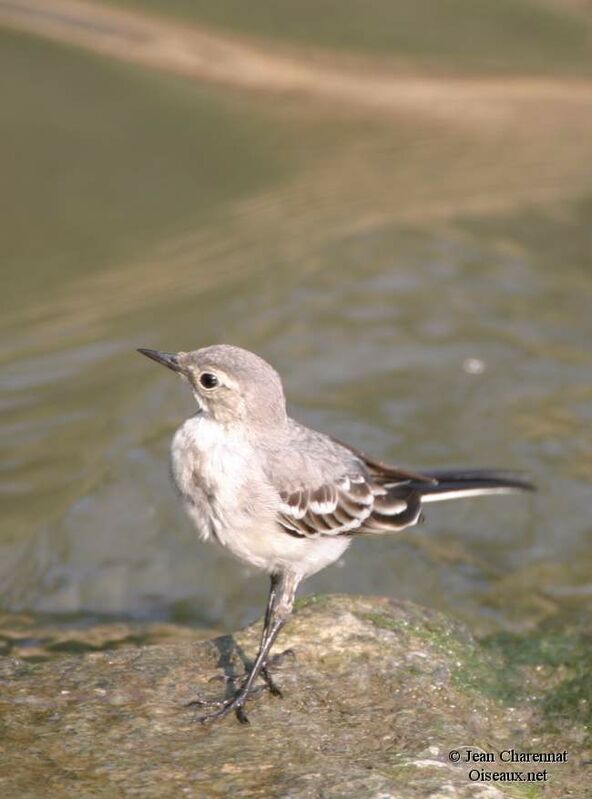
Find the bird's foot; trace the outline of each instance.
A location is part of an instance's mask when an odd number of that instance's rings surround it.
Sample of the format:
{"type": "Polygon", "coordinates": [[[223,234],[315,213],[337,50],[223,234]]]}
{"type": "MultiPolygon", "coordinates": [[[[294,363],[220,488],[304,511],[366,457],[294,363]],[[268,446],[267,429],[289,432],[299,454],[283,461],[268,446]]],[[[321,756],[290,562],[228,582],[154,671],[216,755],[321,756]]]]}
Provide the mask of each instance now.
{"type": "MultiPolygon", "coordinates": [[[[247,689],[246,684],[248,677],[243,682],[242,686],[235,691],[231,696],[225,699],[211,699],[198,696],[186,703],[183,707],[192,708],[216,708],[213,712],[194,719],[202,723],[207,724],[222,718],[234,710],[239,721],[244,724],[250,723],[244,710],[244,706],[247,700],[254,699],[260,696],[265,690],[269,690],[271,695],[282,698],[283,694],[272,677],[266,663],[262,668],[259,675],[265,684],[247,689]]],[[[291,648],[270,658],[269,663],[274,666],[281,666],[287,656],[295,659],[295,654],[291,648]]],[[[212,680],[222,680],[228,685],[232,685],[237,681],[238,677],[218,676],[212,680]]]]}
{"type": "MultiPolygon", "coordinates": [[[[182,704],[184,708],[202,707],[212,707],[221,706],[225,700],[221,699],[216,699],[204,697],[200,694],[196,694],[194,698],[182,704]]],[[[237,677],[226,675],[215,675],[209,679],[208,682],[221,682],[228,686],[234,687],[234,685],[238,679],[237,677]]]]}
{"type": "MultiPolygon", "coordinates": [[[[232,696],[225,699],[217,699],[205,697],[198,694],[195,698],[183,704],[183,707],[188,708],[206,708],[210,707],[215,708],[222,708],[236,696],[240,693],[242,689],[237,689],[232,695],[232,696]]],[[[257,686],[250,689],[248,698],[256,698],[266,690],[269,686],[257,686]]],[[[227,681],[230,684],[236,681],[232,678],[228,678],[227,681]]]]}
{"type": "MultiPolygon", "coordinates": [[[[287,649],[269,659],[261,670],[260,676],[266,685],[262,686],[252,687],[249,693],[249,698],[255,698],[261,694],[266,689],[274,696],[281,698],[283,697],[283,693],[273,678],[269,670],[269,666],[277,667],[281,667],[286,657],[295,658],[295,652],[291,649],[287,649]]],[[[184,707],[222,707],[229,699],[211,699],[198,696],[184,704],[184,707]]],[[[217,675],[209,681],[221,681],[228,685],[233,686],[238,681],[239,677],[225,675],[217,675]]],[[[239,688],[236,693],[240,692],[239,688]]]]}
{"type": "Polygon", "coordinates": [[[250,724],[249,720],[244,708],[246,701],[262,693],[266,688],[260,687],[247,691],[243,687],[236,692],[233,696],[225,700],[214,702],[208,702],[202,703],[202,706],[212,706],[216,708],[215,710],[202,716],[198,716],[193,720],[205,725],[212,723],[223,718],[233,711],[234,711],[239,722],[243,724],[250,724]]]}

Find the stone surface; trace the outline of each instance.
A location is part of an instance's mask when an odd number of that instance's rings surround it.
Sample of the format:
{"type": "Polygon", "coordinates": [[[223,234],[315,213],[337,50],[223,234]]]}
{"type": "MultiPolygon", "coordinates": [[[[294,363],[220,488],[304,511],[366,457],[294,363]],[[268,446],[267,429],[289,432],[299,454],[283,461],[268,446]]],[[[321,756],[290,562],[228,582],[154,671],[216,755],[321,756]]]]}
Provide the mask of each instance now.
{"type": "Polygon", "coordinates": [[[82,626],[74,624],[42,624],[31,614],[0,614],[0,657],[8,655],[30,661],[38,662],[63,656],[138,646],[146,646],[173,640],[202,640],[212,637],[212,631],[193,628],[177,624],[161,622],[143,622],[139,621],[103,623],[82,626]]]}
{"type": "Polygon", "coordinates": [[[586,730],[589,672],[586,666],[579,676],[557,655],[545,664],[542,650],[531,647],[527,658],[516,641],[484,648],[461,626],[432,611],[387,599],[319,596],[300,603],[277,648],[292,648],[274,674],[286,697],[281,700],[264,693],[249,705],[250,726],[240,725],[233,716],[209,728],[195,722],[195,712],[182,706],[197,693],[214,697],[224,691],[223,675],[242,675],[246,656],[255,654],[260,626],[207,641],[169,638],[162,644],[89,653],[36,663],[5,656],[1,665],[0,795],[26,799],[74,797],[284,797],[288,799],[412,799],[416,797],[482,799],[589,796],[585,761],[590,759],[586,730]],[[479,754],[509,749],[540,752],[568,750],[568,763],[522,764],[449,762],[449,751],[458,749],[464,759],[468,748],[479,754]],[[470,768],[492,772],[548,771],[546,783],[471,782],[467,776],[470,768]],[[554,714],[552,700],[576,680],[576,694],[554,714]],[[507,658],[508,650],[522,653],[515,663],[507,658]]]}

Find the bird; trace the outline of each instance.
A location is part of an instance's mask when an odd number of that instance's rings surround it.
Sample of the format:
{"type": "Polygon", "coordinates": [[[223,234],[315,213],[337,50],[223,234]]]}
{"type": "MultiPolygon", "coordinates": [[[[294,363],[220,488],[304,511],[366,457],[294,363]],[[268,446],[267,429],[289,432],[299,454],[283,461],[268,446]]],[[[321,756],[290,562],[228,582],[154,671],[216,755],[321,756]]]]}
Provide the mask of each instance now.
{"type": "Polygon", "coordinates": [[[171,448],[171,473],[183,505],[202,539],[216,544],[270,576],[270,587],[258,652],[240,685],[230,696],[219,701],[192,700],[190,706],[212,705],[214,709],[198,718],[206,725],[234,712],[240,723],[250,723],[245,709],[248,699],[266,688],[274,695],[283,695],[268,671],[272,646],[291,614],[298,585],[304,580],[338,560],[355,538],[396,533],[421,521],[425,505],[443,500],[534,490],[534,486],[518,472],[478,469],[412,471],[381,461],[344,442],[299,423],[288,415],[282,381],[276,370],[260,356],[234,345],[217,344],[191,351],[170,352],[141,348],[137,351],[176,373],[191,388],[198,410],[181,424],[173,436],[171,448]],[[257,688],[258,678],[265,683],[257,688]]]}

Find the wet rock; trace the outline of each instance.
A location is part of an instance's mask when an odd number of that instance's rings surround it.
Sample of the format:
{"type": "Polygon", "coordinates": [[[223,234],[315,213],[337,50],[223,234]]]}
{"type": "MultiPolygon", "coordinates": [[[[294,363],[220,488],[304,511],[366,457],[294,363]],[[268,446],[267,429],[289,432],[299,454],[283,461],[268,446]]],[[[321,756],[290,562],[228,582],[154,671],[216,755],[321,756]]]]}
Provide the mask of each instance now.
{"type": "Polygon", "coordinates": [[[40,664],[7,657],[2,664],[0,795],[24,799],[76,797],[284,797],[288,799],[412,799],[416,797],[486,799],[582,796],[586,735],[583,719],[554,719],[553,728],[545,716],[546,699],[565,675],[545,671],[538,682],[536,664],[511,664],[498,648],[484,648],[461,626],[435,612],[382,598],[318,597],[302,602],[275,650],[289,647],[295,654],[285,656],[274,672],[285,699],[263,694],[248,706],[251,726],[240,725],[233,716],[208,728],[195,721],[196,712],[182,706],[196,695],[215,697],[224,692],[228,677],[239,677],[258,644],[259,624],[238,633],[201,642],[170,639],[162,644],[60,658],[40,664]],[[465,761],[467,751],[498,754],[505,749],[542,752],[568,750],[569,763],[531,764],[465,761]],[[468,772],[542,771],[547,768],[546,782],[519,784],[503,780],[471,781],[468,772]],[[449,752],[459,750],[461,763],[450,762],[449,752]]]}
{"type": "Polygon", "coordinates": [[[35,662],[52,659],[57,657],[97,651],[143,646],[160,643],[170,640],[202,640],[212,637],[212,631],[163,622],[147,622],[137,621],[106,623],[81,626],[74,623],[40,623],[36,617],[25,613],[18,614],[0,613],[0,656],[7,655],[35,662]]]}

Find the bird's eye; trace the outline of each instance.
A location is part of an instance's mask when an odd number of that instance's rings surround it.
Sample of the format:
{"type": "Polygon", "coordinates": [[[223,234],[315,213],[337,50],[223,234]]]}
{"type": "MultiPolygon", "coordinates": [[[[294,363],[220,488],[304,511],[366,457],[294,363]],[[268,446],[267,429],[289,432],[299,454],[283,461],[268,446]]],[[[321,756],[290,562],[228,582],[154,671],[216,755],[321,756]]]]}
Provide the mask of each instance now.
{"type": "Polygon", "coordinates": [[[216,388],[219,384],[219,379],[215,374],[208,372],[203,372],[199,378],[199,382],[202,387],[209,390],[216,388]]]}

